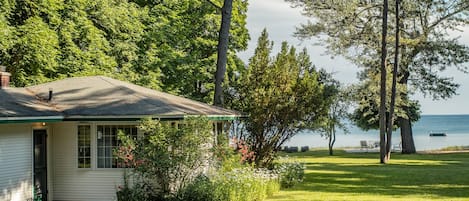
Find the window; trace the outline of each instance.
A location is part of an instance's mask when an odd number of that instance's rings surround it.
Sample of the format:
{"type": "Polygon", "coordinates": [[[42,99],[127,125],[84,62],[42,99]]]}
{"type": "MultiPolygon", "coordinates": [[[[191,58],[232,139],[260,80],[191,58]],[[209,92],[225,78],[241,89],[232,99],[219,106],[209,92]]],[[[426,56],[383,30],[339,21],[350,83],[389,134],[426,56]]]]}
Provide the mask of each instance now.
{"type": "Polygon", "coordinates": [[[123,167],[114,156],[113,153],[120,145],[120,141],[118,139],[118,132],[121,131],[135,139],[137,138],[137,129],[135,125],[97,125],[97,168],[118,168],[123,167]]]}
{"type": "Polygon", "coordinates": [[[91,145],[90,147],[91,138],[90,129],[91,131],[90,125],[79,125],[78,128],[78,136],[77,134],[78,142],[78,168],[91,168],[91,145]]]}

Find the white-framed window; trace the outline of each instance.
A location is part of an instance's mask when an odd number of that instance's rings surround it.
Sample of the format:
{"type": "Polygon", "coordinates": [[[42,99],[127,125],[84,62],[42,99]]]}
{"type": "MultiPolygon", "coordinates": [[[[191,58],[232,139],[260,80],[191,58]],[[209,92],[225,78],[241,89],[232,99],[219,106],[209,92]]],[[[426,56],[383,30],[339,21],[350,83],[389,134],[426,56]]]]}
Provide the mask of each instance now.
{"type": "Polygon", "coordinates": [[[121,131],[135,139],[137,138],[137,127],[134,125],[97,125],[96,139],[97,143],[96,145],[97,149],[97,168],[119,168],[126,167],[122,163],[118,161],[114,154],[114,150],[118,149],[121,144],[118,138],[118,132],[121,131]]]}
{"type": "Polygon", "coordinates": [[[78,125],[78,130],[77,137],[78,147],[77,145],[78,151],[78,168],[91,168],[91,126],[89,125],[78,125]]]}

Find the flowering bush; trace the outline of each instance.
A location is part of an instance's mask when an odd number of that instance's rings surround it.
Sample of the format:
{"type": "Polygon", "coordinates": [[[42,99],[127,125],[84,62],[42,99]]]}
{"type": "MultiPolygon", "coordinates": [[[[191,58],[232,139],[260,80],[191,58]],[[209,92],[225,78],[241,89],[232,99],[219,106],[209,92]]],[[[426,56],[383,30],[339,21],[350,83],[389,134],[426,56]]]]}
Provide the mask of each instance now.
{"type": "Polygon", "coordinates": [[[281,158],[277,164],[275,165],[275,169],[278,174],[280,178],[280,183],[282,188],[289,188],[303,181],[305,168],[303,164],[297,161],[290,160],[289,158],[281,158]]]}
{"type": "Polygon", "coordinates": [[[241,201],[264,200],[268,196],[279,190],[280,186],[278,178],[278,175],[271,171],[266,169],[255,169],[251,167],[247,167],[243,168],[235,169],[229,172],[221,173],[218,174],[213,177],[213,182],[216,189],[215,189],[218,200],[235,201],[241,201]]]}
{"type": "Polygon", "coordinates": [[[122,145],[118,147],[119,148],[113,150],[113,154],[116,158],[118,162],[117,166],[120,168],[137,167],[144,163],[144,159],[138,159],[135,157],[136,145],[135,141],[132,138],[121,131],[119,131],[118,134],[118,138],[122,145]]]}
{"type": "Polygon", "coordinates": [[[249,150],[249,146],[243,141],[245,140],[239,140],[235,138],[233,138],[232,141],[235,146],[235,148],[241,155],[241,159],[240,159],[242,163],[248,162],[252,162],[255,160],[255,156],[254,152],[249,150]]]}
{"type": "Polygon", "coordinates": [[[186,119],[183,127],[179,128],[160,122],[154,122],[150,120],[142,121],[140,128],[146,135],[142,138],[135,141],[125,135],[119,135],[119,140],[123,143],[114,153],[124,167],[134,167],[131,171],[134,181],[130,186],[124,174],[124,185],[117,188],[117,199],[126,201],[139,200],[184,201],[261,201],[280,189],[279,177],[276,172],[265,169],[255,169],[250,162],[254,161],[254,154],[243,141],[236,141],[235,149],[226,146],[220,145],[211,148],[205,144],[212,141],[211,126],[206,119],[186,119]],[[209,163],[208,159],[218,159],[217,167],[203,172],[203,167],[209,163]]]}
{"type": "MultiPolygon", "coordinates": [[[[140,200],[172,200],[179,190],[190,184],[195,177],[200,173],[208,169],[210,154],[209,143],[213,141],[212,126],[208,119],[203,117],[189,117],[180,122],[181,126],[176,126],[169,123],[148,119],[142,120],[139,126],[140,129],[145,135],[138,139],[133,139],[126,135],[122,134],[118,135],[121,145],[114,153],[120,163],[120,167],[132,167],[132,175],[134,180],[132,189],[142,193],[145,199],[140,200]]],[[[118,200],[126,200],[125,195],[130,194],[135,192],[127,192],[128,188],[125,187],[121,189],[117,189],[118,200]]]]}
{"type": "Polygon", "coordinates": [[[216,187],[212,181],[211,182],[210,178],[204,175],[199,175],[192,183],[188,185],[183,189],[181,189],[178,193],[176,200],[185,201],[219,201],[221,200],[217,199],[216,190],[215,192],[216,187]]]}

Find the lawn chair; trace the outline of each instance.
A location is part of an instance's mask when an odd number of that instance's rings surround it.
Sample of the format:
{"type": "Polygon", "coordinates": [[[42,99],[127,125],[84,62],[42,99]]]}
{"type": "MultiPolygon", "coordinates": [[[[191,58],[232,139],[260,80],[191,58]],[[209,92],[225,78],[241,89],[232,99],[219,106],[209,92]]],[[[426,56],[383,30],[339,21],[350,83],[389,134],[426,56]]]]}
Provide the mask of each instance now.
{"type": "Polygon", "coordinates": [[[366,149],[367,151],[369,147],[367,141],[366,140],[362,140],[361,142],[360,140],[361,150],[366,149]]]}
{"type": "Polygon", "coordinates": [[[392,148],[392,152],[401,152],[402,150],[402,145],[401,144],[403,143],[398,143],[400,144],[394,144],[392,148]]]}

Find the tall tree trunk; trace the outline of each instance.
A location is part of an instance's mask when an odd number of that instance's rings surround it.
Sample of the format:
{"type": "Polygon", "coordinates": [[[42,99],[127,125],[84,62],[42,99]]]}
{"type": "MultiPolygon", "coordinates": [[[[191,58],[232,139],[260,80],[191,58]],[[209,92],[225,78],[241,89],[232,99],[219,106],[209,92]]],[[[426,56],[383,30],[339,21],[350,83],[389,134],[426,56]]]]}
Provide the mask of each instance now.
{"type": "Polygon", "coordinates": [[[380,122],[379,120],[380,132],[380,163],[386,163],[386,136],[385,138],[386,130],[386,67],[387,47],[386,49],[387,44],[386,40],[387,36],[387,26],[388,4],[388,0],[383,0],[383,7],[382,30],[381,53],[381,61],[380,72],[381,76],[380,85],[380,105],[379,114],[380,122]]]}
{"type": "Polygon", "coordinates": [[[399,16],[399,0],[395,0],[395,19],[396,23],[395,38],[395,45],[394,62],[392,76],[393,74],[392,81],[391,98],[389,114],[388,119],[387,131],[386,152],[386,160],[390,160],[391,155],[392,137],[392,133],[394,122],[394,111],[396,95],[397,76],[398,72],[399,58],[399,33],[400,29],[399,16]]]}
{"type": "MultiPolygon", "coordinates": [[[[399,123],[401,134],[401,141],[402,153],[405,154],[411,154],[416,153],[416,150],[413,137],[412,126],[411,121],[407,118],[399,118],[399,123]]],[[[410,74],[408,70],[408,68],[401,68],[401,71],[402,77],[400,81],[401,84],[407,85],[410,74]]],[[[408,96],[407,93],[401,95],[403,100],[408,100],[408,96]]],[[[404,109],[408,115],[410,113],[408,108],[406,106],[404,109]]],[[[400,67],[406,67],[406,65],[402,66],[400,67]]]]}
{"type": "Polygon", "coordinates": [[[233,0],[225,0],[222,9],[222,20],[220,29],[219,33],[219,37],[217,61],[217,68],[215,78],[215,88],[214,101],[214,105],[219,106],[223,106],[223,90],[222,86],[226,70],[227,58],[229,35],[230,25],[232,13],[232,4],[233,0]]]}
{"type": "Polygon", "coordinates": [[[329,144],[328,142],[329,148],[329,155],[332,156],[333,154],[333,147],[335,143],[336,139],[336,134],[335,125],[332,124],[330,128],[330,133],[331,131],[329,138],[329,144]]]}
{"type": "Polygon", "coordinates": [[[416,153],[416,151],[413,137],[412,126],[411,121],[408,119],[400,118],[399,120],[401,132],[402,153],[405,154],[411,154],[416,153]]]}

